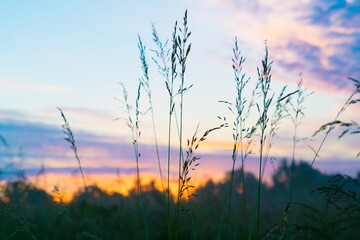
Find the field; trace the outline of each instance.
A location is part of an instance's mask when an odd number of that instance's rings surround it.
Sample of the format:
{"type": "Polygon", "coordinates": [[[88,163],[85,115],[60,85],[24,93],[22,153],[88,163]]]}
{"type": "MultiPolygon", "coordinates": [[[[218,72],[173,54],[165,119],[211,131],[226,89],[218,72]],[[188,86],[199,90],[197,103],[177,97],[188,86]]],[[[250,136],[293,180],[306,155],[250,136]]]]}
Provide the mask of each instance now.
{"type": "MultiPolygon", "coordinates": [[[[246,58],[242,53],[239,41],[235,37],[232,52],[233,86],[237,93],[228,100],[220,100],[219,104],[225,109],[217,117],[218,124],[204,131],[198,125],[192,136],[184,136],[186,106],[187,94],[195,88],[206,90],[206,86],[196,86],[188,82],[188,59],[192,53],[192,36],[186,11],[182,19],[174,24],[173,31],[165,41],[161,39],[154,24],[151,29],[154,48],[150,50],[138,35],[138,46],[141,68],[136,92],[128,92],[124,82],[119,85],[123,95],[118,99],[122,107],[122,115],[117,120],[127,128],[131,139],[136,179],[134,186],[127,193],[109,192],[88,181],[75,129],[71,125],[71,116],[63,108],[58,108],[57,116],[62,122],[63,137],[76,164],[81,186],[71,201],[64,201],[63,191],[55,185],[52,192],[47,191],[38,184],[44,176],[46,167],[41,168],[34,178],[28,178],[21,165],[14,167],[12,178],[1,176],[8,171],[6,167],[0,168],[1,185],[0,192],[0,239],[302,239],[360,239],[360,172],[355,176],[322,173],[313,167],[330,138],[337,138],[340,142],[349,135],[358,137],[360,128],[357,122],[342,118],[347,110],[358,105],[360,101],[360,81],[350,76],[348,80],[352,83],[352,92],[345,98],[333,118],[317,127],[312,136],[302,137],[302,120],[313,117],[306,115],[306,102],[313,92],[303,86],[305,81],[300,77],[294,90],[284,86],[280,88],[272,87],[273,62],[266,40],[264,46],[264,55],[258,65],[256,78],[250,78],[245,70],[246,58]],[[223,130],[232,133],[230,162],[232,167],[219,182],[211,179],[202,184],[193,183],[202,162],[199,151],[213,134],[221,134],[223,130]],[[142,175],[142,124],[145,117],[150,119],[153,153],[152,165],[156,165],[157,177],[150,183],[144,183],[142,175]],[[159,125],[156,121],[155,110],[157,106],[153,106],[152,77],[149,73],[150,65],[157,69],[157,73],[164,83],[163,88],[167,95],[166,126],[161,126],[161,133],[165,132],[165,136],[159,136],[159,125]],[[272,151],[284,121],[289,121],[292,134],[287,158],[275,160],[272,151]],[[311,157],[306,163],[298,160],[297,151],[299,144],[315,137],[319,140],[308,146],[311,157]],[[248,161],[255,161],[257,168],[255,174],[247,169],[248,161]],[[269,168],[273,170],[266,180],[265,170],[269,168]],[[166,145],[158,143],[160,138],[166,140],[166,145]],[[132,102],[131,94],[136,96],[132,102]]],[[[1,135],[3,157],[9,149],[9,144],[5,135],[1,135]]],[[[114,184],[121,184],[121,178],[114,180],[114,184]]],[[[353,157],[358,158],[360,153],[354,152],[353,157]]],[[[7,162],[16,157],[8,155],[7,162]]]]}

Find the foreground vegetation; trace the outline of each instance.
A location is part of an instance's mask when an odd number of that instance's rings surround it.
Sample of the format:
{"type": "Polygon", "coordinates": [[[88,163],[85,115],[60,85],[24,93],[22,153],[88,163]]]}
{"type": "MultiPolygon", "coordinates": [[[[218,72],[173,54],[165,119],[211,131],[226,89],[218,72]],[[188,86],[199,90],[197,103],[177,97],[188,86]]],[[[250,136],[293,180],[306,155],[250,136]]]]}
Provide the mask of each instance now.
{"type": "MultiPolygon", "coordinates": [[[[145,230],[138,232],[137,209],[137,194],[136,189],[132,189],[127,197],[117,193],[110,195],[95,186],[89,186],[86,193],[82,190],[77,193],[73,201],[67,204],[55,202],[56,198],[37,188],[28,182],[19,180],[7,184],[4,190],[4,195],[7,202],[0,202],[0,239],[95,239],[93,232],[92,217],[95,224],[98,239],[132,239],[145,238],[145,230]],[[87,211],[91,208],[92,212],[87,211]]],[[[289,231],[293,239],[358,239],[360,235],[360,230],[357,226],[360,221],[360,173],[356,180],[346,176],[336,175],[325,175],[312,169],[305,162],[294,166],[286,165],[285,160],[273,175],[272,180],[274,184],[270,186],[262,184],[262,197],[263,203],[261,214],[261,239],[277,239],[286,218],[285,210],[290,189],[291,172],[294,171],[294,187],[298,187],[303,175],[310,170],[308,180],[305,185],[303,197],[299,200],[299,204],[292,217],[293,221],[289,225],[289,231]]],[[[218,184],[210,181],[196,190],[197,197],[192,199],[192,207],[196,225],[198,239],[213,239],[217,234],[222,205],[225,200],[227,187],[232,173],[228,173],[227,178],[218,184]]],[[[144,204],[149,232],[149,239],[167,239],[166,210],[163,205],[162,193],[151,184],[143,187],[144,204]]],[[[247,239],[248,232],[245,221],[238,213],[242,211],[238,206],[231,210],[222,233],[223,239],[247,239]]],[[[232,206],[243,202],[243,192],[241,184],[242,170],[237,170],[234,174],[234,191],[231,198],[232,206]]],[[[245,172],[247,201],[252,204],[256,200],[257,178],[252,174],[245,172]]],[[[181,216],[183,220],[179,229],[179,239],[192,239],[192,233],[191,216],[186,212],[182,212],[181,216]]],[[[171,213],[176,209],[176,202],[171,198],[171,213]]],[[[181,209],[186,209],[188,205],[184,199],[181,204],[181,209]]],[[[249,204],[247,211],[250,216],[253,207],[249,204]]]]}

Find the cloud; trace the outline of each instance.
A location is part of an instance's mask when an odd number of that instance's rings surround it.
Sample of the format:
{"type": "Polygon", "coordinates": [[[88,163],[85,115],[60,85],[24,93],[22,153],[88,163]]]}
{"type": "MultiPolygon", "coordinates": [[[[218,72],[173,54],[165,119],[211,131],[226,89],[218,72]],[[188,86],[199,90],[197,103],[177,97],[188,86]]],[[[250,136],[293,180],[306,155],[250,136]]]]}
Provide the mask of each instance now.
{"type": "Polygon", "coordinates": [[[45,85],[33,83],[29,83],[29,81],[29,80],[21,80],[21,81],[17,79],[2,79],[4,78],[0,79],[0,87],[3,91],[7,92],[16,91],[21,91],[42,92],[68,92],[72,91],[69,88],[61,87],[62,86],[45,85]],[[27,81],[28,83],[23,82],[27,81]]]}
{"type": "Polygon", "coordinates": [[[251,64],[259,62],[258,57],[254,60],[255,55],[262,56],[263,42],[267,38],[271,58],[275,65],[274,69],[281,79],[296,78],[300,71],[310,80],[304,79],[304,83],[320,89],[328,87],[332,90],[347,90],[352,88],[352,83],[346,79],[350,77],[359,78],[360,72],[357,61],[360,57],[360,18],[359,14],[360,6],[358,2],[334,1],[311,1],[307,0],[297,1],[283,1],[277,0],[267,1],[263,0],[251,1],[220,0],[218,1],[202,1],[207,10],[203,10],[200,19],[203,23],[207,23],[215,26],[221,35],[229,36],[238,35],[241,49],[257,49],[250,58],[246,52],[246,57],[250,59],[251,64]],[[210,15],[205,12],[215,8],[219,10],[215,13],[210,15]]]}
{"type": "MultiPolygon", "coordinates": [[[[65,107],[61,110],[68,112],[66,113],[72,114],[85,115],[91,117],[97,117],[101,116],[105,118],[111,118],[115,117],[111,115],[108,111],[104,111],[96,109],[87,108],[71,107],[65,107]]],[[[59,111],[56,109],[46,109],[45,111],[50,112],[48,111],[57,112],[59,111]]]]}
{"type": "Polygon", "coordinates": [[[326,26],[338,26],[345,27],[354,26],[355,23],[359,23],[360,21],[359,10],[360,12],[360,5],[358,2],[354,2],[342,0],[341,1],[335,0],[323,0],[319,1],[312,1],[311,6],[310,14],[306,17],[314,24],[320,24],[326,26]]]}

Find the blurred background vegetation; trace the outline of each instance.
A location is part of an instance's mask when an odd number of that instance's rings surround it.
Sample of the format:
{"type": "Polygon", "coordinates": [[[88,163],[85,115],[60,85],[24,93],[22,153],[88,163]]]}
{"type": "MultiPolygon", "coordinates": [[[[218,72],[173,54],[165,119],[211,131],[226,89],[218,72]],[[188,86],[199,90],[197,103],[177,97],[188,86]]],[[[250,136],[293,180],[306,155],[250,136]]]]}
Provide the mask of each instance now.
{"type": "MultiPolygon", "coordinates": [[[[52,196],[26,179],[25,175],[19,174],[17,178],[2,185],[1,191],[0,214],[0,239],[145,239],[145,233],[137,231],[143,227],[138,225],[136,189],[132,189],[127,196],[116,193],[110,195],[95,185],[87,188],[87,194],[80,190],[68,204],[61,201],[61,190],[55,188],[52,196]],[[97,237],[93,235],[92,217],[96,229],[97,237]]],[[[345,175],[326,175],[312,168],[306,163],[299,163],[294,166],[294,189],[299,189],[306,172],[310,171],[302,195],[292,213],[291,222],[288,226],[288,239],[360,239],[360,231],[358,225],[360,221],[360,172],[355,179],[345,175]]],[[[266,183],[262,184],[261,235],[263,239],[278,239],[281,229],[288,217],[286,210],[288,202],[291,167],[285,159],[272,177],[272,184],[266,183]]],[[[196,189],[195,196],[191,198],[198,239],[215,239],[217,232],[231,172],[226,178],[217,183],[210,180],[203,186],[196,189]]],[[[162,194],[153,183],[143,186],[144,204],[150,239],[167,239],[166,209],[162,194]]],[[[223,239],[246,239],[248,227],[244,217],[243,209],[239,209],[243,200],[243,187],[240,183],[241,169],[237,169],[234,176],[234,192],[232,196],[232,208],[223,227],[223,239]]],[[[248,206],[247,215],[251,217],[256,198],[258,179],[250,173],[245,173],[248,206]]],[[[192,227],[189,211],[187,211],[187,200],[183,200],[179,233],[179,239],[192,239],[192,227]]],[[[172,199],[171,212],[175,211],[174,199],[172,199]]]]}

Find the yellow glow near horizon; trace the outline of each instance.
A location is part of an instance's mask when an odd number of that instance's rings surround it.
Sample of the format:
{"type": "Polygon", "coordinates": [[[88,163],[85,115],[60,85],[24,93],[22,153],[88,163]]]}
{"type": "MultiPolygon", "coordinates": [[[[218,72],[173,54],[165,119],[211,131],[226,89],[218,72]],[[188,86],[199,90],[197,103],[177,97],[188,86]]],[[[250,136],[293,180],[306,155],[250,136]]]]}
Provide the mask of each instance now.
{"type": "MultiPolygon", "coordinates": [[[[29,180],[37,187],[44,190],[53,196],[55,202],[60,202],[60,198],[65,203],[70,203],[78,193],[84,191],[84,188],[82,180],[80,176],[74,176],[70,174],[58,174],[48,173],[39,177],[30,177],[29,180]],[[54,191],[56,186],[58,192],[54,191]]],[[[128,197],[130,191],[136,187],[136,175],[124,175],[118,176],[114,174],[92,174],[85,177],[85,180],[88,187],[94,185],[95,185],[104,191],[108,194],[118,193],[128,197]]],[[[142,191],[149,191],[153,182],[154,183],[154,187],[161,192],[162,188],[158,175],[145,173],[141,175],[141,179],[142,191]]],[[[178,183],[177,179],[173,178],[170,181],[170,191],[175,197],[178,191],[178,183]]],[[[207,179],[201,180],[199,179],[191,180],[191,184],[196,188],[205,183],[207,179]]],[[[164,187],[167,188],[167,181],[164,181],[164,187]]],[[[185,194],[182,199],[186,199],[185,194]]]]}

